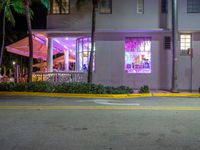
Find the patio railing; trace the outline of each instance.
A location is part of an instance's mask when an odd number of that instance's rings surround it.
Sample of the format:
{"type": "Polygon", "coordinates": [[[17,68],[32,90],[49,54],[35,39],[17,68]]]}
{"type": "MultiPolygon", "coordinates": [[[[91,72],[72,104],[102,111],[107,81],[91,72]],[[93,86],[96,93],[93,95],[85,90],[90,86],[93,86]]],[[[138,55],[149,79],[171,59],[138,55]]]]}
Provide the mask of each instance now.
{"type": "Polygon", "coordinates": [[[33,81],[37,82],[38,81],[44,81],[64,83],[65,82],[69,83],[70,82],[86,82],[86,80],[87,74],[84,72],[78,72],[72,71],[74,72],[41,72],[33,73],[33,81]]]}

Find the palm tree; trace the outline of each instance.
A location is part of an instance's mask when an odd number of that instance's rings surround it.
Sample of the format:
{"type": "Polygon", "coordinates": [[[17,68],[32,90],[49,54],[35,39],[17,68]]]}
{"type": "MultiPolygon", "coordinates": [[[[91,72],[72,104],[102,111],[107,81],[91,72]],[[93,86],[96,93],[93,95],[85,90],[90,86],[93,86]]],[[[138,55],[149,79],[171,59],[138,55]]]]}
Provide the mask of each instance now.
{"type": "MultiPolygon", "coordinates": [[[[26,19],[28,31],[29,43],[29,56],[28,71],[28,82],[32,82],[32,75],[33,69],[32,67],[33,63],[33,46],[32,31],[31,20],[31,16],[33,13],[31,9],[30,10],[30,6],[32,2],[31,0],[23,0],[25,12],[26,19]]],[[[48,0],[40,0],[43,5],[48,8],[49,4],[48,6],[49,3],[48,0]]]]}
{"type": "MultiPolygon", "coordinates": [[[[33,44],[32,33],[31,18],[31,14],[33,14],[32,9],[31,11],[30,6],[32,2],[32,0],[23,0],[25,12],[26,19],[28,31],[29,41],[29,57],[28,72],[28,82],[32,82],[32,76],[33,68],[32,70],[33,60],[33,44]]],[[[49,8],[49,0],[40,0],[41,3],[47,8],[49,8]]],[[[63,1],[60,0],[56,0],[57,4],[58,3],[60,11],[62,9],[64,9],[64,8],[61,2],[63,1]]]]}
{"type": "MultiPolygon", "coordinates": [[[[1,0],[0,3],[0,12],[3,11],[2,31],[2,37],[3,35],[1,48],[0,55],[0,67],[2,63],[3,53],[4,55],[5,37],[5,24],[6,18],[14,27],[15,23],[15,20],[12,13],[11,9],[12,9],[16,12],[20,14],[25,14],[26,18],[28,31],[29,39],[29,57],[28,74],[28,82],[32,82],[32,73],[33,55],[33,46],[32,37],[31,16],[33,13],[31,9],[30,8],[30,4],[33,2],[30,0],[1,0]]],[[[48,9],[48,0],[40,0],[44,6],[46,6],[48,9]]]]}
{"type": "Polygon", "coordinates": [[[28,71],[28,82],[32,82],[32,74],[33,68],[32,70],[33,60],[33,46],[32,31],[31,23],[30,8],[30,4],[29,0],[25,0],[23,1],[24,5],[25,13],[27,25],[28,30],[29,44],[29,56],[28,71]]]}
{"type": "Polygon", "coordinates": [[[2,64],[2,60],[4,52],[5,40],[5,25],[6,19],[10,22],[12,26],[15,26],[15,20],[13,14],[11,10],[12,9],[16,12],[20,14],[23,14],[24,13],[23,4],[21,0],[1,0],[0,3],[0,12],[3,11],[3,15],[2,28],[2,42],[0,54],[0,67],[2,64]]]}
{"type": "Polygon", "coordinates": [[[88,83],[92,83],[93,71],[93,65],[94,49],[94,41],[96,40],[94,40],[96,25],[96,9],[100,1],[101,0],[77,0],[77,1],[76,5],[79,10],[80,6],[81,5],[85,3],[93,4],[92,5],[92,21],[91,36],[91,47],[90,56],[88,68],[88,77],[87,79],[88,83]]]}

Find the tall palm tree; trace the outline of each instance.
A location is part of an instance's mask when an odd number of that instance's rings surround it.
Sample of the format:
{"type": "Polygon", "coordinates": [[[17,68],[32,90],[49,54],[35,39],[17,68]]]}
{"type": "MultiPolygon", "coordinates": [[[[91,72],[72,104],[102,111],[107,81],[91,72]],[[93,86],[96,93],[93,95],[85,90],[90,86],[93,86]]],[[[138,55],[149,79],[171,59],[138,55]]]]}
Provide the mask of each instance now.
{"type": "Polygon", "coordinates": [[[2,60],[4,52],[5,40],[5,25],[6,19],[10,22],[12,26],[15,26],[15,20],[13,14],[11,10],[12,9],[17,13],[22,14],[24,13],[23,4],[21,0],[1,0],[0,3],[0,12],[3,11],[2,16],[3,14],[2,27],[2,42],[0,54],[0,67],[2,64],[2,60]]]}
{"type": "Polygon", "coordinates": [[[93,71],[93,66],[94,50],[94,44],[95,38],[94,40],[95,35],[96,23],[96,9],[100,1],[101,0],[77,0],[76,6],[78,7],[76,8],[80,8],[81,5],[85,3],[88,3],[92,5],[92,21],[91,36],[91,48],[89,61],[88,70],[88,77],[87,79],[88,83],[92,83],[93,71]]]}
{"type": "Polygon", "coordinates": [[[32,32],[31,21],[30,8],[30,4],[29,0],[25,0],[23,1],[24,5],[25,13],[27,25],[28,30],[29,48],[29,56],[28,71],[28,82],[32,82],[32,71],[33,71],[32,67],[33,63],[33,45],[32,32]]]}
{"type": "MultiPolygon", "coordinates": [[[[28,72],[28,82],[32,82],[32,76],[33,68],[32,70],[33,60],[33,44],[32,33],[31,18],[31,14],[33,14],[32,9],[31,11],[30,6],[32,2],[32,0],[23,0],[25,12],[26,19],[28,31],[29,41],[29,57],[28,72]]],[[[40,0],[41,3],[47,8],[49,8],[49,0],[40,0]]],[[[60,9],[64,9],[64,8],[61,2],[63,1],[60,0],[56,0],[56,1],[58,4],[60,9]]]]}
{"type": "MultiPolygon", "coordinates": [[[[31,16],[33,13],[31,9],[30,10],[30,6],[32,2],[32,0],[23,0],[23,1],[25,12],[26,19],[28,31],[29,43],[29,56],[28,71],[28,82],[32,82],[32,77],[33,67],[32,69],[33,61],[33,46],[32,31],[31,20],[31,16]]],[[[47,0],[40,0],[43,5],[48,8],[49,4],[49,1],[47,0]]]]}

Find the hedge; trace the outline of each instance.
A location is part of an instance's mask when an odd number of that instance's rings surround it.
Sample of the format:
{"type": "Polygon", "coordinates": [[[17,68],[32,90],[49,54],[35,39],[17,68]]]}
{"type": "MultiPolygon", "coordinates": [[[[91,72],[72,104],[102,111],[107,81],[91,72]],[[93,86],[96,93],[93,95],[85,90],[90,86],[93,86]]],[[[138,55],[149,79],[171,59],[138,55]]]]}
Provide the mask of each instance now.
{"type": "Polygon", "coordinates": [[[126,94],[133,93],[133,91],[130,87],[124,86],[116,87],[100,85],[100,84],[81,83],[69,83],[55,84],[47,82],[41,82],[23,83],[8,83],[4,82],[6,83],[0,83],[0,91],[19,91],[38,92],[49,92],[64,93],[68,93],[93,94],[126,94]]]}

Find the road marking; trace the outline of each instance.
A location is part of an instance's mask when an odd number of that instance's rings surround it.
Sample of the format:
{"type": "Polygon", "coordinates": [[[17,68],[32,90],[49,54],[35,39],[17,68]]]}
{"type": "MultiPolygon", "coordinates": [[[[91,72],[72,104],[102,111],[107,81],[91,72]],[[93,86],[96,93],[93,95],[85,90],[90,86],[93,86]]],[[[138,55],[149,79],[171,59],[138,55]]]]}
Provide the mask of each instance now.
{"type": "Polygon", "coordinates": [[[138,106],[141,104],[137,103],[124,103],[122,100],[121,102],[114,100],[99,99],[93,101],[97,104],[106,105],[110,105],[125,106],[138,106]]]}
{"type": "Polygon", "coordinates": [[[200,107],[171,107],[153,106],[0,106],[0,110],[145,110],[166,111],[200,111],[200,107]]]}

